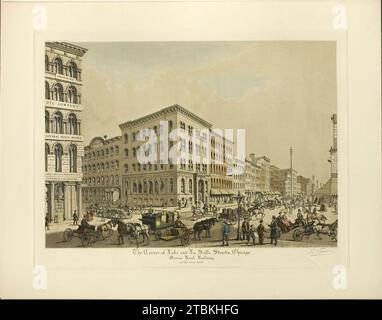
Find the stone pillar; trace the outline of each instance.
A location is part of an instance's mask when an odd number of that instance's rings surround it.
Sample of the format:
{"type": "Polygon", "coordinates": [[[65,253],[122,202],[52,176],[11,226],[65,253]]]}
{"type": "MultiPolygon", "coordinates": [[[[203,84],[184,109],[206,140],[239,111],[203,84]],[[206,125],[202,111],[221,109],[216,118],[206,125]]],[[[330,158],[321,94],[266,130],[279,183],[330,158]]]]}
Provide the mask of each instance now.
{"type": "Polygon", "coordinates": [[[55,212],[55,205],[54,200],[55,186],[54,182],[51,182],[50,185],[49,202],[50,209],[49,207],[50,218],[49,216],[50,221],[52,221],[54,220],[55,212]]]}
{"type": "Polygon", "coordinates": [[[68,187],[67,183],[64,183],[64,201],[63,216],[63,220],[64,220],[68,219],[69,215],[70,205],[69,200],[69,196],[68,187]]]}
{"type": "Polygon", "coordinates": [[[70,198],[71,204],[68,217],[72,217],[74,210],[77,210],[78,212],[78,198],[77,189],[77,185],[71,185],[69,186],[70,194],[70,198]]]}
{"type": "Polygon", "coordinates": [[[77,211],[79,216],[82,216],[83,212],[82,214],[82,190],[81,183],[78,183],[76,187],[77,195],[77,211]]]}
{"type": "Polygon", "coordinates": [[[81,122],[78,122],[77,125],[78,125],[77,130],[77,134],[80,135],[81,135],[81,122]]]}

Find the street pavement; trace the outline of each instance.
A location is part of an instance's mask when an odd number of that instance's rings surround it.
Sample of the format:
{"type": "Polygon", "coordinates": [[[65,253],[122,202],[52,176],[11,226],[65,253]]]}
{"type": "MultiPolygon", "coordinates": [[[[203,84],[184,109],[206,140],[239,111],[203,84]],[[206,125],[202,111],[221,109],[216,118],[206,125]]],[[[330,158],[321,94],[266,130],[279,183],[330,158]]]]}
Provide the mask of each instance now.
{"type": "MultiPolygon", "coordinates": [[[[75,230],[77,229],[72,220],[54,224],[50,224],[49,230],[46,230],[46,247],[53,248],[82,247],[81,240],[75,236],[70,242],[64,241],[63,232],[68,228],[75,230]]],[[[338,245],[336,241],[329,238],[329,236],[322,234],[320,239],[314,233],[308,237],[304,237],[302,241],[293,241],[291,232],[282,235],[278,241],[278,247],[332,247],[338,245]]],[[[207,238],[204,231],[201,235],[201,240],[195,240],[193,233],[190,237],[190,243],[187,247],[218,247],[222,246],[222,233],[223,221],[218,221],[211,229],[211,237],[207,238]]],[[[236,240],[237,230],[237,223],[232,226],[232,230],[229,245],[232,247],[243,247],[270,248],[275,246],[270,244],[269,233],[266,234],[264,245],[261,246],[256,242],[255,246],[251,243],[241,240],[236,240]]],[[[117,234],[116,229],[113,235],[109,238],[92,243],[90,247],[100,248],[111,247],[136,247],[136,244],[131,242],[125,238],[125,244],[118,245],[117,234]]],[[[142,246],[149,247],[181,247],[179,238],[171,240],[155,240],[152,235],[149,243],[142,244],[142,246]]],[[[183,209],[178,211],[180,212],[182,222],[190,229],[198,219],[192,218],[192,212],[188,209],[183,209]]],[[[277,215],[284,208],[276,208],[272,210],[266,208],[263,220],[264,226],[269,229],[268,225],[272,219],[272,215],[277,215]]],[[[332,208],[328,208],[328,211],[323,214],[328,218],[327,223],[332,223],[337,219],[337,215],[332,208]]],[[[285,211],[289,220],[294,221],[297,215],[297,208],[291,212],[285,211]]],[[[125,222],[140,222],[141,214],[134,214],[132,218],[125,222]]],[[[96,226],[106,222],[100,218],[95,217],[91,223],[96,226]]],[[[253,216],[249,223],[255,227],[259,225],[260,218],[256,219],[253,216]]],[[[230,207],[234,208],[234,205],[227,205],[224,207],[230,207]]]]}

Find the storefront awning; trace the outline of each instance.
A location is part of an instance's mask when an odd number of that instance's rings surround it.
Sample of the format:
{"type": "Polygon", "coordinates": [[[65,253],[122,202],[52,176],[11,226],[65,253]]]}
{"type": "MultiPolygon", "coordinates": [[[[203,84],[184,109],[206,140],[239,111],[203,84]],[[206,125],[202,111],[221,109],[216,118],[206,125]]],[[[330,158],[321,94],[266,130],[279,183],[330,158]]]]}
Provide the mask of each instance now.
{"type": "Polygon", "coordinates": [[[218,189],[211,189],[210,191],[210,195],[212,196],[216,196],[221,195],[221,191],[218,189]]]}

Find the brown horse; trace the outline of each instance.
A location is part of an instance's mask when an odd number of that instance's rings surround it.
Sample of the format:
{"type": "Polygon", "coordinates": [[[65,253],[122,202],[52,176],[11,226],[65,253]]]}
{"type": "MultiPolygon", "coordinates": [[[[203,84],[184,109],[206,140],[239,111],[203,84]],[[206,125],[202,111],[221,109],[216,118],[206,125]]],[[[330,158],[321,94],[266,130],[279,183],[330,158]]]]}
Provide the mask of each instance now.
{"type": "Polygon", "coordinates": [[[210,218],[204,219],[195,223],[193,227],[195,241],[197,236],[198,236],[198,240],[201,240],[200,236],[203,230],[207,231],[206,232],[206,237],[210,237],[210,230],[215,223],[216,223],[216,219],[217,218],[214,217],[210,218]]]}

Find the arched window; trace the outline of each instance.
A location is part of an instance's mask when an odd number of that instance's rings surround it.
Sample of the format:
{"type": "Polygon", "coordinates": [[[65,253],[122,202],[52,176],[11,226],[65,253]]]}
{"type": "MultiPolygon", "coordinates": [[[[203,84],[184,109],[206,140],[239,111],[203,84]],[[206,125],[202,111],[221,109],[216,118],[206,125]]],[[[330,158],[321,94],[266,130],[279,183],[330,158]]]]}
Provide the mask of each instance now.
{"type": "Polygon", "coordinates": [[[54,72],[59,74],[63,74],[63,70],[62,61],[60,58],[56,58],[53,63],[54,67],[54,72]]]}
{"type": "Polygon", "coordinates": [[[112,146],[110,149],[110,156],[114,156],[114,149],[112,146]]]}
{"type": "Polygon", "coordinates": [[[139,183],[138,188],[138,193],[142,193],[142,185],[143,184],[139,183]]]}
{"type": "Polygon", "coordinates": [[[193,192],[192,185],[192,179],[189,179],[189,193],[192,193],[193,192]]]}
{"type": "Polygon", "coordinates": [[[155,194],[158,194],[159,192],[159,185],[157,181],[155,181],[154,186],[154,190],[155,194]]]}
{"type": "Polygon", "coordinates": [[[124,137],[124,143],[128,143],[128,134],[125,134],[124,137]]]}
{"type": "Polygon", "coordinates": [[[111,161],[110,167],[111,165],[111,171],[114,171],[114,161],[111,161]]]}
{"type": "Polygon", "coordinates": [[[75,104],[79,103],[76,101],[78,101],[77,96],[77,90],[74,86],[70,86],[68,89],[68,102],[71,103],[75,104]]]}
{"type": "Polygon", "coordinates": [[[60,143],[55,146],[55,171],[58,172],[62,172],[62,161],[63,149],[60,143]]]}
{"type": "Polygon", "coordinates": [[[47,111],[45,111],[45,132],[48,133],[49,133],[50,129],[50,128],[49,112],[47,111]]]}
{"type": "Polygon", "coordinates": [[[47,55],[45,55],[45,71],[50,71],[49,68],[49,59],[47,55]]]}
{"type": "Polygon", "coordinates": [[[124,150],[125,154],[125,157],[128,157],[129,153],[129,151],[126,147],[124,150]]]}
{"type": "Polygon", "coordinates": [[[163,193],[164,191],[164,183],[162,180],[160,183],[160,192],[163,193]]]}
{"type": "Polygon", "coordinates": [[[75,63],[74,62],[70,62],[69,66],[68,67],[69,72],[69,76],[73,78],[77,78],[77,67],[75,63]]]}
{"type": "Polygon", "coordinates": [[[172,177],[169,181],[169,187],[170,193],[173,193],[174,191],[174,183],[172,177]]]}
{"type": "Polygon", "coordinates": [[[104,150],[101,150],[100,155],[102,160],[104,157],[104,150]]]}
{"type": "Polygon", "coordinates": [[[49,84],[46,80],[45,82],[45,99],[50,99],[50,91],[49,84]]]}
{"type": "Polygon", "coordinates": [[[143,186],[143,193],[147,193],[147,183],[148,182],[144,181],[143,186]]]}
{"type": "Polygon", "coordinates": [[[69,148],[69,162],[70,172],[77,172],[77,147],[74,145],[70,145],[69,148]]]}
{"type": "Polygon", "coordinates": [[[53,88],[53,96],[54,100],[59,101],[64,101],[63,88],[61,84],[57,83],[56,83],[53,88]]]}
{"type": "Polygon", "coordinates": [[[101,172],[104,172],[104,163],[101,163],[101,172]]]}
{"type": "Polygon", "coordinates": [[[119,148],[117,145],[115,148],[115,154],[118,155],[119,155],[119,148]]]}
{"type": "MultiPolygon", "coordinates": [[[[72,135],[77,135],[77,119],[76,115],[72,113],[72,114],[69,115],[68,120],[69,127],[69,131],[68,133],[72,135]]],[[[97,152],[98,157],[99,156],[99,152],[97,152]]]]}
{"type": "Polygon", "coordinates": [[[109,163],[107,162],[105,166],[105,171],[108,172],[109,170],[109,163]]]}
{"type": "Polygon", "coordinates": [[[110,180],[111,185],[114,185],[114,176],[112,176],[111,175],[110,180]]]}
{"type": "Polygon", "coordinates": [[[56,112],[54,115],[54,125],[53,132],[55,133],[62,134],[63,132],[63,118],[61,113],[60,112],[56,112]]]}
{"type": "Polygon", "coordinates": [[[185,181],[183,177],[181,180],[181,193],[185,193],[185,181]]]}
{"type": "Polygon", "coordinates": [[[48,144],[45,144],[45,171],[48,171],[48,156],[50,152],[50,149],[48,144]]]}
{"type": "Polygon", "coordinates": [[[135,183],[133,183],[133,193],[137,193],[137,184],[135,183]]]}
{"type": "Polygon", "coordinates": [[[153,182],[151,181],[149,181],[149,194],[152,194],[153,192],[153,182]]]}

